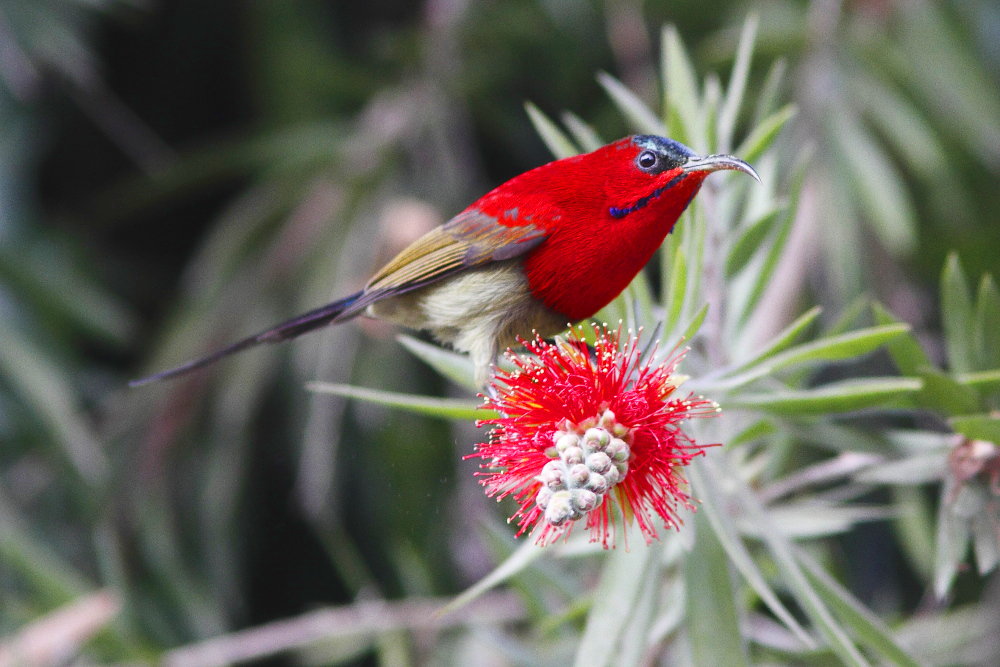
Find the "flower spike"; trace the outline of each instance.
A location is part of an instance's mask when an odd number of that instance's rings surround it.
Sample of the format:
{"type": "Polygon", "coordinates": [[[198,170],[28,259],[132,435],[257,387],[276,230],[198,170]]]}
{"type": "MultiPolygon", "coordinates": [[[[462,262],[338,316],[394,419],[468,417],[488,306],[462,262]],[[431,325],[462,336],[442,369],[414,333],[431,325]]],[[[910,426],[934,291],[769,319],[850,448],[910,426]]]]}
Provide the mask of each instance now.
{"type": "Polygon", "coordinates": [[[657,537],[654,515],[659,516],[665,528],[677,528],[680,524],[677,506],[693,507],[681,469],[704,450],[680,428],[688,418],[717,415],[719,408],[713,401],[692,394],[678,395],[677,389],[685,378],[674,372],[686,350],[676,351],[657,364],[655,347],[640,354],[639,337],[630,333],[623,342],[622,329],[594,325],[595,342],[592,349],[584,338],[582,327],[550,343],[538,336],[532,341],[521,341],[528,353],[506,352],[512,370],[495,369],[483,407],[500,414],[477,424],[494,426],[487,442],[478,444],[474,457],[481,459],[480,481],[490,498],[514,497],[519,506],[511,518],[519,525],[518,536],[532,530],[537,543],[543,546],[569,534],[575,522],[585,519],[592,541],[613,547],[618,513],[627,524],[634,520],[647,542],[657,537]]]}

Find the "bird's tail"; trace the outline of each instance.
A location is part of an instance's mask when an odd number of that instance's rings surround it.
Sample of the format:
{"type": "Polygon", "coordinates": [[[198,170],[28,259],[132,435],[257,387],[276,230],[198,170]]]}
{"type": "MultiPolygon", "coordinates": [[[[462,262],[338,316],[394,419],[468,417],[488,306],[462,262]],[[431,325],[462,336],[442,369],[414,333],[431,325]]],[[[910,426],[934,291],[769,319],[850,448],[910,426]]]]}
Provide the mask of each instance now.
{"type": "Polygon", "coordinates": [[[179,376],[214,363],[223,358],[263,343],[275,343],[291,339],[308,332],[335,322],[347,320],[359,314],[363,307],[358,303],[365,292],[362,291],[295,317],[266,330],[236,342],[200,358],[185,363],[177,367],[129,382],[129,386],[135,387],[179,376]]]}

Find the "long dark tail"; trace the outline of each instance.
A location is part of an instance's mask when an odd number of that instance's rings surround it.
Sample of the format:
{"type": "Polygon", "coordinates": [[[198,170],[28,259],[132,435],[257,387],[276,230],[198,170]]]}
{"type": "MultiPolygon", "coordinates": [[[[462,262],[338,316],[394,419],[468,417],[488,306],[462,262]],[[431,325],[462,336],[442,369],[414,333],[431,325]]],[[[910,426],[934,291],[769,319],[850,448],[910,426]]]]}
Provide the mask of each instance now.
{"type": "Polygon", "coordinates": [[[136,387],[155,382],[176,377],[214,363],[223,358],[263,343],[275,343],[291,339],[308,332],[337,321],[344,321],[358,315],[362,308],[358,302],[365,292],[359,292],[305,313],[279,324],[269,329],[234,343],[205,356],[188,362],[177,367],[142,378],[130,381],[129,386],[136,387]]]}

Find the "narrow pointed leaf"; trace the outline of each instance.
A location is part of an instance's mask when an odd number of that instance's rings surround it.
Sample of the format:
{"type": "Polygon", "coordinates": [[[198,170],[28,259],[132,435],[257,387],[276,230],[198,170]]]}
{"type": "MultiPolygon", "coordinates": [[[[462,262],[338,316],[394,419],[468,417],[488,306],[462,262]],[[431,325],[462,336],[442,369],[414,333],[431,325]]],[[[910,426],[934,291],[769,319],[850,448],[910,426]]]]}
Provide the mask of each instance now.
{"type": "Polygon", "coordinates": [[[895,639],[882,621],[836,581],[803,549],[796,549],[798,558],[815,589],[829,607],[855,634],[867,647],[879,653],[894,665],[910,667],[920,667],[921,663],[909,654],[895,639]]]}
{"type": "Polygon", "coordinates": [[[780,98],[780,91],[782,82],[788,64],[784,59],[780,58],[773,61],[766,76],[763,84],[755,94],[756,100],[756,107],[754,115],[754,125],[760,126],[765,119],[773,114],[780,98]]]}
{"type": "Polygon", "coordinates": [[[562,132],[554,122],[535,105],[529,102],[525,104],[525,108],[536,131],[545,143],[549,150],[557,159],[573,156],[580,153],[579,149],[566,134],[562,132]]]}
{"type": "Polygon", "coordinates": [[[808,647],[815,647],[815,641],[788,610],[766,580],[743,540],[738,527],[729,512],[725,510],[730,500],[723,494],[711,470],[706,470],[707,464],[701,460],[694,460],[688,468],[688,475],[695,493],[701,504],[701,509],[707,518],[716,537],[725,550],[731,563],[742,575],[772,613],[808,647]]]}
{"type": "Polygon", "coordinates": [[[822,307],[815,306],[800,316],[776,335],[772,342],[759,353],[733,371],[733,374],[741,373],[750,368],[759,364],[786,349],[797,339],[801,336],[805,329],[809,327],[822,312],[822,307]]]}
{"type": "Polygon", "coordinates": [[[974,318],[974,342],[976,346],[977,360],[979,367],[994,368],[1000,365],[1000,293],[991,275],[985,274],[981,280],[976,300],[974,318]]]}
{"type": "Polygon", "coordinates": [[[957,381],[961,384],[983,390],[990,391],[1000,388],[1000,368],[993,369],[968,373],[961,373],[956,376],[957,381]]]}
{"type": "Polygon", "coordinates": [[[607,557],[600,581],[594,593],[595,604],[591,608],[584,631],[577,648],[574,664],[578,667],[602,667],[616,664],[615,657],[620,648],[619,643],[632,616],[638,600],[657,565],[656,556],[661,554],[663,544],[655,542],[649,545],[639,545],[631,550],[617,549],[607,557]]]}
{"type": "Polygon", "coordinates": [[[967,520],[952,511],[953,499],[956,489],[954,478],[947,477],[941,489],[938,508],[934,576],[934,591],[939,600],[947,595],[958,572],[962,568],[970,537],[970,528],[967,520]]]}
{"type": "Polygon", "coordinates": [[[704,131],[698,108],[699,95],[696,74],[676,27],[669,24],[663,28],[661,43],[661,61],[663,104],[663,111],[668,131],[668,135],[678,140],[695,146],[704,139],[704,131]]]}
{"type": "Polygon", "coordinates": [[[477,392],[481,387],[476,383],[473,365],[467,356],[425,342],[407,335],[400,335],[396,338],[406,349],[433,368],[440,374],[459,385],[477,392]]]}
{"type": "Polygon", "coordinates": [[[717,144],[724,153],[731,150],[733,136],[739,111],[742,105],[744,95],[749,77],[750,66],[758,23],[757,16],[750,15],[744,22],[741,32],[736,55],[728,87],[723,105],[718,114],[717,144]]]}
{"type": "Polygon", "coordinates": [[[739,597],[733,583],[725,550],[717,538],[711,531],[707,518],[700,514],[696,517],[697,537],[693,550],[685,557],[684,568],[688,635],[690,639],[692,664],[697,666],[714,667],[721,665],[750,665],[740,626],[740,615],[735,602],[739,597]]]}
{"type": "Polygon", "coordinates": [[[839,335],[827,337],[790,348],[776,355],[766,358],[725,382],[722,386],[739,386],[786,368],[807,363],[825,363],[857,357],[877,349],[888,341],[909,331],[909,324],[899,323],[862,329],[839,335]]]}
{"type": "Polygon", "coordinates": [[[922,383],[916,378],[866,378],[858,380],[848,380],[821,386],[815,389],[782,391],[770,393],[750,393],[724,402],[723,408],[737,407],[752,408],[779,415],[800,416],[852,411],[884,405],[913,394],[921,389],[922,383]]]}
{"type": "Polygon", "coordinates": [[[972,344],[973,320],[973,307],[969,293],[968,284],[958,256],[952,252],[947,258],[941,281],[942,316],[946,348],[951,371],[957,373],[966,373],[977,370],[972,344]]]}
{"type": "Polygon", "coordinates": [[[723,475],[737,483],[732,500],[737,503],[744,518],[759,529],[762,541],[774,559],[790,591],[826,640],[828,646],[845,665],[869,665],[848,635],[845,628],[836,620],[802,570],[795,555],[795,547],[789,539],[783,535],[779,526],[757,497],[735,473],[720,466],[726,463],[720,458],[705,460],[706,466],[719,466],[718,474],[723,475]]]}
{"type": "Polygon", "coordinates": [[[907,254],[913,251],[916,243],[916,215],[912,201],[899,172],[876,139],[852,113],[843,111],[828,115],[829,132],[834,141],[838,161],[845,181],[852,189],[858,204],[871,222],[871,226],[887,249],[896,254],[907,254]]]}
{"type": "Polygon", "coordinates": [[[918,370],[916,376],[920,378],[923,383],[923,388],[915,398],[920,406],[932,409],[940,413],[947,415],[965,414],[978,412],[983,409],[978,393],[970,387],[961,384],[936,368],[925,367],[918,370]]]}
{"type": "Polygon", "coordinates": [[[488,574],[457,596],[440,611],[440,615],[451,613],[460,609],[493,588],[507,581],[529,566],[540,557],[545,554],[545,550],[537,546],[534,542],[529,540],[525,542],[513,553],[488,574]]]}
{"type": "Polygon", "coordinates": [[[617,79],[602,71],[597,77],[598,81],[608,94],[612,101],[627,120],[630,126],[642,133],[661,135],[667,134],[665,126],[657,116],[640,98],[617,79]]]}
{"type": "MultiPolygon", "coordinates": [[[[932,363],[917,341],[911,336],[900,336],[886,343],[886,348],[902,375],[916,375],[920,369],[931,367],[932,363]]],[[[872,307],[875,323],[885,325],[901,322],[881,304],[876,303],[872,307]]]]}
{"type": "Polygon", "coordinates": [[[772,231],[775,224],[779,217],[783,212],[783,208],[775,208],[768,211],[744,227],[735,241],[730,248],[726,258],[725,269],[726,276],[731,278],[746,266],[753,255],[772,231]]]}
{"type": "Polygon", "coordinates": [[[681,338],[686,341],[691,341],[700,329],[706,317],[710,306],[707,303],[702,306],[682,333],[681,338]]]}
{"type": "Polygon", "coordinates": [[[575,114],[571,112],[565,112],[562,116],[563,123],[571,133],[577,145],[581,147],[584,152],[591,152],[602,146],[606,143],[597,133],[592,127],[575,114]]]}
{"type": "Polygon", "coordinates": [[[482,402],[467,400],[447,399],[370,389],[348,385],[323,382],[311,382],[306,384],[306,388],[310,391],[352,398],[412,412],[450,419],[465,420],[487,419],[494,415],[492,411],[480,409],[482,402]]]}
{"type": "Polygon", "coordinates": [[[972,440],[982,440],[994,443],[1000,444],[1000,417],[984,414],[958,417],[952,418],[949,422],[953,429],[957,432],[972,440]]]}
{"type": "Polygon", "coordinates": [[[796,116],[797,108],[790,104],[783,107],[766,118],[752,129],[750,133],[733,153],[748,162],[753,163],[771,147],[781,131],[790,120],[796,116]]]}
{"type": "Polygon", "coordinates": [[[667,297],[665,303],[666,310],[665,325],[665,331],[672,332],[678,326],[685,303],[687,290],[687,271],[685,254],[679,244],[674,252],[670,266],[669,281],[665,286],[667,297]]]}
{"type": "Polygon", "coordinates": [[[792,178],[792,182],[790,190],[792,200],[772,232],[773,236],[757,274],[754,278],[747,297],[742,307],[739,319],[740,324],[746,324],[758,303],[763,296],[782,257],[794,222],[794,213],[798,207],[798,201],[806,173],[806,164],[800,164],[792,178]]]}

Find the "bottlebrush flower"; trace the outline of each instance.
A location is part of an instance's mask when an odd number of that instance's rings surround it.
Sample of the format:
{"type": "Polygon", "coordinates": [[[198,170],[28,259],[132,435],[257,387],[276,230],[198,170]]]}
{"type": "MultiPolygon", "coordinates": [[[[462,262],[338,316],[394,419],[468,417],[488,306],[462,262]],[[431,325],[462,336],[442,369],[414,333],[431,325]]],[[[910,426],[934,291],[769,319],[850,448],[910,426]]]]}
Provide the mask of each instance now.
{"type": "Polygon", "coordinates": [[[678,505],[693,509],[681,469],[704,450],[680,428],[685,419],[715,415],[719,406],[706,398],[676,393],[684,377],[674,373],[685,351],[677,351],[661,362],[641,358],[638,336],[630,335],[622,345],[622,331],[594,326],[597,339],[592,352],[577,330],[551,344],[538,337],[531,341],[521,341],[529,354],[505,353],[515,368],[495,371],[484,406],[500,414],[496,418],[480,420],[478,426],[493,425],[488,442],[477,444],[474,456],[481,459],[480,481],[489,496],[501,499],[511,494],[520,506],[510,520],[519,523],[518,536],[533,529],[537,543],[544,546],[569,533],[576,521],[585,517],[591,541],[600,541],[606,549],[614,544],[617,515],[610,506],[616,502],[627,525],[634,518],[647,542],[657,537],[654,514],[660,516],[666,528],[676,528],[681,522],[677,514],[678,505]]]}

